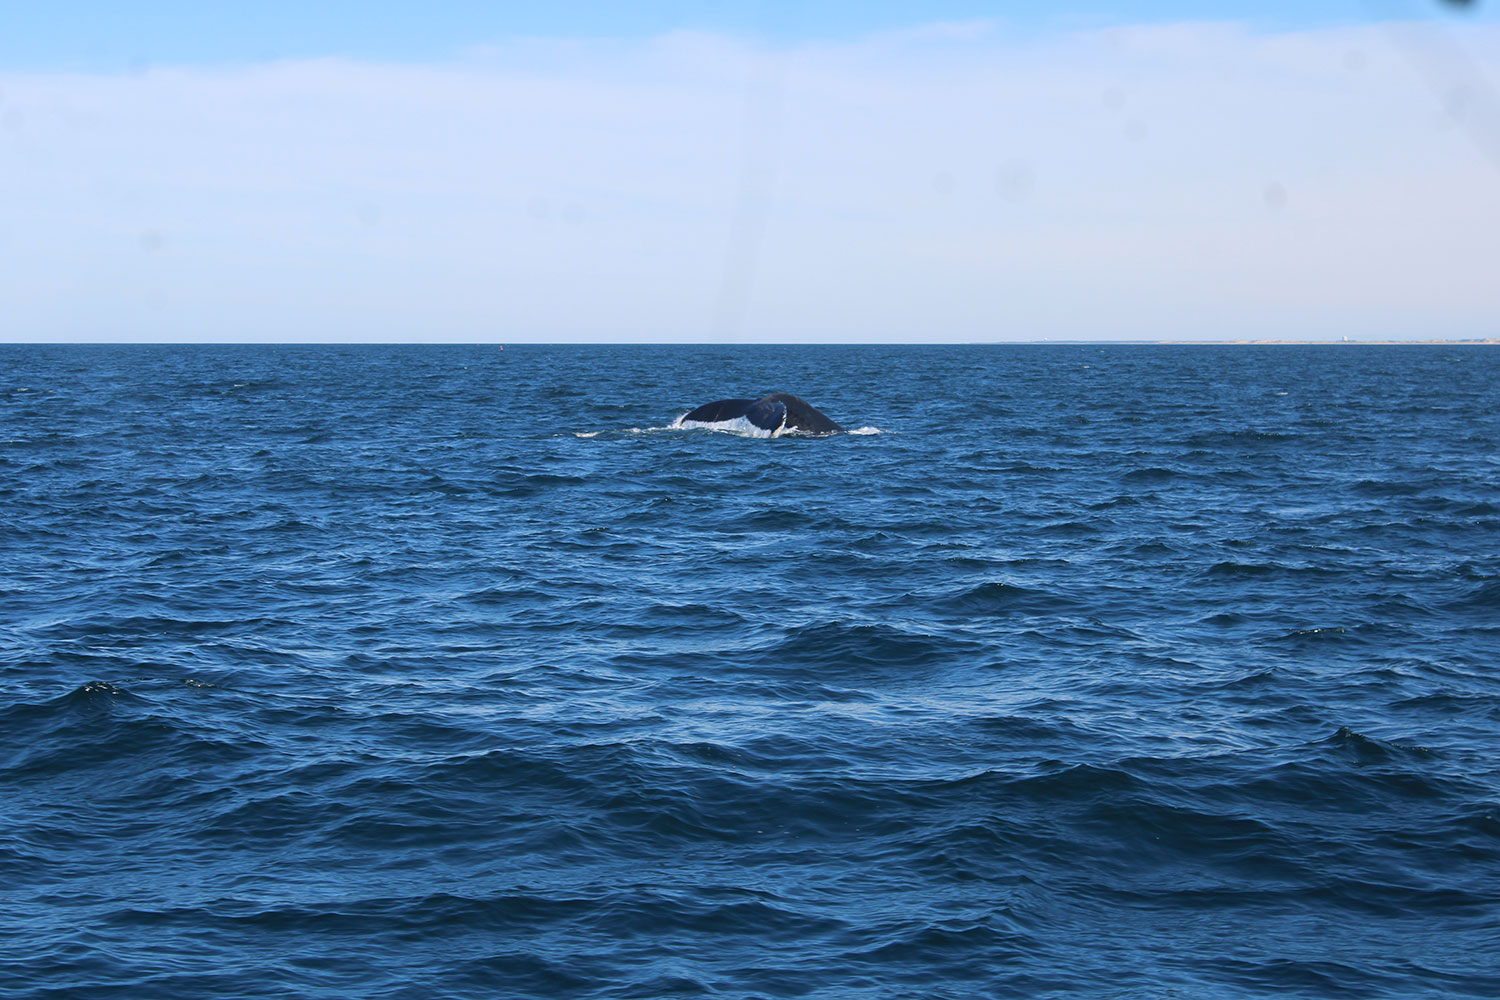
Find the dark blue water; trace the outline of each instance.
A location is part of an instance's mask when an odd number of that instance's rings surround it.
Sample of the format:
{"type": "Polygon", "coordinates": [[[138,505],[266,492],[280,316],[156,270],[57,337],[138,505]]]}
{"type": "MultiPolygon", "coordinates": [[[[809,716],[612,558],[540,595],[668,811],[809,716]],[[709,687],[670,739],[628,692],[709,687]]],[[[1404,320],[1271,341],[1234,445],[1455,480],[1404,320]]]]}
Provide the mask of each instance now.
{"type": "Polygon", "coordinates": [[[0,348],[0,995],[25,998],[432,997],[1495,997],[1500,983],[1500,350],[1450,347],[55,347],[0,348]],[[662,428],[699,402],[794,391],[861,435],[771,440],[662,428]]]}

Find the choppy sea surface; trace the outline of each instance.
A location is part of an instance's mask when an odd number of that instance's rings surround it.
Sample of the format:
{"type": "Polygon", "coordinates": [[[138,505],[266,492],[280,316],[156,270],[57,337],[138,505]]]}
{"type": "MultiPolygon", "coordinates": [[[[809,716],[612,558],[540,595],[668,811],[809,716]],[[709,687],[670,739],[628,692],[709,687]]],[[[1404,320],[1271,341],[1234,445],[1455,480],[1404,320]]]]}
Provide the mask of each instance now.
{"type": "Polygon", "coordinates": [[[10,346],[0,347],[0,987],[5,998],[437,998],[1500,997],[1500,350],[1477,347],[1156,346],[736,347],[10,346]],[[668,425],[700,402],[776,391],[797,393],[858,434],[768,440],[668,425]]]}

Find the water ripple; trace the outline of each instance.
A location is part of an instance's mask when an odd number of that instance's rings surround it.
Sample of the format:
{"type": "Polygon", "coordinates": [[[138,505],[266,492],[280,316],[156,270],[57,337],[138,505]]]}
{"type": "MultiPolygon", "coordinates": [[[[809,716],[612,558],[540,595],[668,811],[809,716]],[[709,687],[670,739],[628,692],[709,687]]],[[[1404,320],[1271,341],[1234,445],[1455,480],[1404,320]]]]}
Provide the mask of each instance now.
{"type": "Polygon", "coordinates": [[[630,997],[1309,996],[1492,997],[1500,874],[1500,626],[1500,355],[1454,348],[960,347],[0,347],[0,677],[0,978],[17,997],[630,997]],[[678,413],[743,386],[785,387],[862,433],[811,441],[672,431],[678,413]]]}

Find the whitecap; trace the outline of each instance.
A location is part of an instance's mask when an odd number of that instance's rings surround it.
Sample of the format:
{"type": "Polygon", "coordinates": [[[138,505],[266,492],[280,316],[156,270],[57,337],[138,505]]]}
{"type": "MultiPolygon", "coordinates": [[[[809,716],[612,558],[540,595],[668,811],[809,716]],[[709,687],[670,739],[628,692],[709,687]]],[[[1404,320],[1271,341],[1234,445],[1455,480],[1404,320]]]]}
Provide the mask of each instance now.
{"type": "Polygon", "coordinates": [[[710,422],[687,420],[680,417],[671,425],[671,429],[702,429],[735,434],[742,436],[760,438],[769,438],[776,436],[775,432],[756,426],[743,416],[731,420],[710,422]]]}

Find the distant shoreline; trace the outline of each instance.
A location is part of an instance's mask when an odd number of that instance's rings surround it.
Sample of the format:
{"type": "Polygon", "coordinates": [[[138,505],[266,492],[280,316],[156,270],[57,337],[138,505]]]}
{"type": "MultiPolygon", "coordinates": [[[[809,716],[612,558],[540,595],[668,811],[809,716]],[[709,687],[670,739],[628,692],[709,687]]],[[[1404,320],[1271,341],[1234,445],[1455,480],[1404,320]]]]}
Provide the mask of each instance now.
{"type": "Polygon", "coordinates": [[[1238,345],[1298,345],[1377,346],[1500,346],[1500,338],[1490,338],[1448,339],[1443,338],[1396,340],[1312,340],[1290,339],[1247,339],[1200,341],[1151,341],[1158,344],[1215,344],[1238,345]]]}
{"type": "Polygon", "coordinates": [[[1467,346],[1500,346],[1500,337],[1458,339],[1444,338],[1416,339],[1395,339],[1327,340],[1276,338],[1255,339],[1151,340],[1065,340],[1059,339],[1012,341],[971,341],[966,343],[973,346],[999,346],[1009,344],[1038,345],[1203,346],[1467,346]]]}

